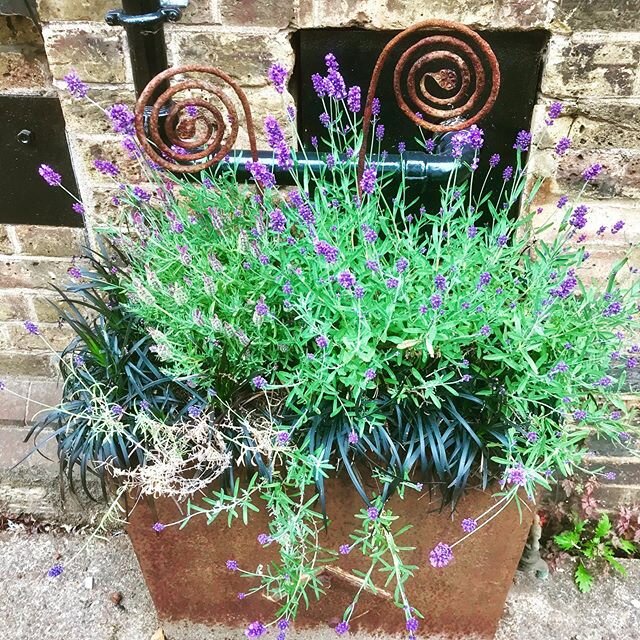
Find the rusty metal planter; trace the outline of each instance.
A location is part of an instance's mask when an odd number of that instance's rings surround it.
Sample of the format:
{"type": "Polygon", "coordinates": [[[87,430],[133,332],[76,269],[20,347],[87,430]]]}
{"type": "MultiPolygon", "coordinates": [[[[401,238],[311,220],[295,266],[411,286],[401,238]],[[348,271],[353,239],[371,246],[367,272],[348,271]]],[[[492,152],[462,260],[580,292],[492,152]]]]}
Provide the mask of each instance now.
{"type": "MultiPolygon", "coordinates": [[[[495,500],[490,492],[471,488],[460,501],[453,519],[449,508],[441,510],[438,492],[406,495],[404,501],[395,496],[389,505],[401,523],[411,523],[414,527],[398,540],[402,545],[415,546],[415,551],[406,555],[406,562],[420,566],[408,586],[409,600],[425,617],[420,630],[425,634],[446,638],[493,638],[502,614],[504,603],[526,540],[532,516],[530,511],[523,509],[522,521],[515,504],[511,504],[491,522],[454,550],[455,560],[445,569],[434,569],[428,562],[428,553],[439,541],[452,542],[461,536],[460,520],[484,512],[495,500]]],[[[252,570],[273,558],[272,549],[260,547],[256,539],[258,534],[268,530],[264,511],[254,515],[246,527],[237,520],[229,530],[224,518],[208,527],[204,518],[195,518],[181,531],[172,526],[157,534],[151,527],[156,521],[171,522],[180,518],[180,509],[173,501],[162,499],[151,505],[141,501],[129,517],[128,531],[161,622],[185,621],[229,629],[236,628],[238,633],[224,633],[223,638],[244,637],[242,630],[251,620],[271,620],[278,605],[257,594],[241,601],[236,596],[255,585],[249,580],[226,570],[225,561],[231,557],[252,570]]],[[[354,568],[365,569],[363,559],[355,550],[324,573],[325,595],[297,617],[293,637],[310,638],[313,630],[326,631],[337,624],[357,588],[344,573],[354,568]]],[[[347,480],[337,479],[328,484],[327,508],[331,523],[327,531],[321,534],[321,544],[334,550],[347,541],[357,522],[353,516],[362,506],[361,499],[347,480]]],[[[375,595],[366,592],[361,598],[351,625],[353,631],[397,633],[404,630],[404,617],[388,595],[380,591],[375,595]]]]}

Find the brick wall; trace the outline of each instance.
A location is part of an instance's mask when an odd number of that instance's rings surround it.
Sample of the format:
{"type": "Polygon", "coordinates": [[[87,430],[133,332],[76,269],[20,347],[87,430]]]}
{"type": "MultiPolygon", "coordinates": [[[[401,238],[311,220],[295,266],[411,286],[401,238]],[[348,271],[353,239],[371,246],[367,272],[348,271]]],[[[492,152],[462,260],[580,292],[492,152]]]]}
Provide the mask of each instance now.
{"type": "MultiPolygon", "coordinates": [[[[544,137],[542,147],[533,158],[534,173],[550,178],[536,200],[552,211],[559,195],[579,192],[581,170],[597,158],[607,170],[584,194],[583,200],[593,211],[588,229],[592,264],[609,265],[629,250],[639,266],[640,204],[640,15],[636,0],[433,0],[427,3],[414,0],[192,0],[180,23],[165,26],[170,65],[198,62],[217,65],[239,80],[248,94],[258,124],[267,113],[282,116],[279,98],[265,85],[266,70],[275,60],[293,66],[292,34],[299,28],[359,26],[374,29],[398,29],[428,18],[456,20],[481,29],[546,29],[551,33],[533,126],[542,130],[544,108],[552,101],[561,100],[567,105],[564,115],[544,137]],[[569,135],[575,143],[563,168],[558,168],[550,151],[560,135],[569,135]],[[595,239],[594,230],[601,224],[610,225],[621,217],[628,223],[622,232],[605,240],[595,239]]],[[[135,98],[124,30],[104,25],[104,12],[118,6],[117,0],[38,0],[45,54],[38,30],[20,18],[18,36],[4,23],[0,23],[0,90],[17,86],[11,79],[18,76],[23,91],[50,91],[49,72],[57,89],[71,67],[90,85],[92,98],[105,107],[116,100],[132,103],[135,98]]],[[[0,250],[3,254],[0,282],[0,376],[10,372],[23,376],[52,376],[52,361],[16,329],[24,317],[36,317],[58,344],[67,338],[54,328],[55,313],[43,303],[42,290],[51,274],[61,279],[79,238],[76,230],[33,229],[19,226],[0,229],[0,250]]],[[[78,182],[88,213],[88,232],[110,217],[113,188],[91,168],[95,157],[120,156],[118,139],[111,135],[101,113],[60,93],[78,182]]],[[[640,497],[640,471],[636,466],[608,499],[640,497]]],[[[611,466],[615,452],[604,451],[601,456],[611,466]]],[[[626,459],[619,464],[637,464],[626,459]]]]}
{"type": "MultiPolygon", "coordinates": [[[[69,331],[57,326],[58,313],[45,299],[51,281],[60,283],[65,277],[71,256],[81,253],[83,230],[75,229],[18,225],[0,225],[0,376],[24,377],[53,377],[55,369],[52,356],[35,336],[26,336],[21,323],[26,319],[34,319],[42,325],[44,335],[56,346],[62,346],[69,338],[69,331]]],[[[0,95],[26,95],[47,96],[56,94],[40,27],[24,16],[0,16],[0,95]]]]}

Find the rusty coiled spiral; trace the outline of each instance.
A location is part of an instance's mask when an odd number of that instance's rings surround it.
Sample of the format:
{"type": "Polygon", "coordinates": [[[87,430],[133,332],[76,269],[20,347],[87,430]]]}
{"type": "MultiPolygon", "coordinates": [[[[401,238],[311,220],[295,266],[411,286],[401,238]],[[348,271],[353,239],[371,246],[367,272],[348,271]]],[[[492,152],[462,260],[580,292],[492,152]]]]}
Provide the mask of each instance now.
{"type": "Polygon", "coordinates": [[[196,173],[222,160],[234,146],[238,135],[239,125],[238,111],[234,102],[225,92],[223,88],[200,78],[182,78],[159,95],[152,105],[150,101],[160,86],[177,76],[195,73],[213,76],[232,88],[243,109],[253,159],[257,160],[257,149],[253,122],[247,97],[237,83],[224,72],[214,67],[191,65],[169,69],[159,74],[147,85],[137,101],[135,112],[135,125],[137,137],[146,154],[151,160],[164,168],[176,173],[196,173]],[[191,96],[179,99],[179,93],[195,91],[206,94],[207,98],[191,96]],[[215,105],[211,98],[217,99],[222,109],[215,105]]]}
{"type": "Polygon", "coordinates": [[[400,55],[393,72],[393,86],[397,104],[404,114],[417,125],[431,132],[440,133],[467,128],[479,121],[493,108],[500,86],[500,72],[496,57],[487,42],[471,29],[455,22],[436,20],[428,20],[407,28],[390,41],[379,56],[372,74],[365,106],[363,126],[363,142],[359,156],[358,176],[362,176],[371,127],[372,107],[382,70],[390,56],[401,48],[405,40],[420,32],[429,32],[400,55]],[[433,92],[437,85],[439,95],[433,92]]]}

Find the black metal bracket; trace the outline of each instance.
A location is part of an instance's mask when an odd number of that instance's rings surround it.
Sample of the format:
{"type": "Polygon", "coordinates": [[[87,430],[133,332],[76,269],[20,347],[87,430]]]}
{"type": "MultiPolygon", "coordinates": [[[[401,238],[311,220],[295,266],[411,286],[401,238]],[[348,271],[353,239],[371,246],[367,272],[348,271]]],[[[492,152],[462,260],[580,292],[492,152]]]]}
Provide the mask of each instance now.
{"type": "MultiPolygon", "coordinates": [[[[178,6],[162,6],[160,0],[122,0],[122,9],[117,9],[107,12],[105,19],[108,25],[123,27],[127,35],[131,64],[136,95],[139,96],[150,81],[160,73],[166,70],[168,66],[164,28],[164,24],[168,22],[176,22],[182,17],[182,9],[178,6]]],[[[158,86],[155,97],[159,96],[168,88],[167,84],[158,86]]]]}
{"type": "Polygon", "coordinates": [[[182,16],[182,10],[178,7],[166,7],[153,12],[140,15],[130,15],[121,10],[112,10],[106,13],[105,20],[109,26],[120,26],[155,27],[166,22],[178,22],[182,16]]]}

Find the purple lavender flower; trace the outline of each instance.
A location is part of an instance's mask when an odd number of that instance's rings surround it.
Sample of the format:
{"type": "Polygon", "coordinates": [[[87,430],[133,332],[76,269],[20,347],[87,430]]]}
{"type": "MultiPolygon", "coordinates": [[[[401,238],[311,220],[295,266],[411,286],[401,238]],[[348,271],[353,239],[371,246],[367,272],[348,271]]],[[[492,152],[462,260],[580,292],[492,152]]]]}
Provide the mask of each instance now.
{"type": "Polygon", "coordinates": [[[613,379],[609,376],[605,375],[596,382],[595,385],[598,386],[605,388],[611,386],[613,383],[613,379]]]}
{"type": "Polygon", "coordinates": [[[611,317],[618,314],[622,311],[622,306],[620,302],[613,302],[606,307],[603,312],[603,316],[607,317],[611,317]]]}
{"type": "Polygon", "coordinates": [[[324,349],[328,347],[329,343],[329,341],[327,337],[323,335],[320,335],[315,338],[316,343],[319,348],[324,349]]]}
{"type": "Polygon", "coordinates": [[[377,520],[380,514],[378,508],[372,506],[367,509],[367,515],[369,519],[373,521],[377,520]]]}
{"type": "Polygon", "coordinates": [[[255,313],[259,316],[263,317],[269,314],[269,309],[265,302],[263,301],[265,300],[261,298],[256,304],[255,307],[255,313]]]}
{"type": "Polygon", "coordinates": [[[336,625],[335,630],[336,634],[339,635],[343,635],[347,633],[349,631],[350,627],[349,623],[345,621],[341,621],[336,625]]]}
{"type": "Polygon", "coordinates": [[[434,279],[435,288],[441,291],[445,291],[447,287],[447,282],[446,278],[442,275],[441,274],[437,274],[434,279]]]}
{"type": "Polygon", "coordinates": [[[616,472],[610,471],[603,474],[603,477],[608,480],[614,480],[618,477],[617,476],[616,472]]]}
{"type": "Polygon", "coordinates": [[[350,271],[346,270],[337,275],[337,279],[338,283],[344,288],[347,289],[352,288],[356,283],[356,278],[350,271]]]}
{"type": "Polygon", "coordinates": [[[243,600],[247,598],[246,593],[242,592],[239,592],[237,595],[237,599],[239,600],[243,600]]]}
{"type": "Polygon", "coordinates": [[[569,368],[567,364],[563,361],[561,360],[552,368],[550,373],[554,375],[557,373],[564,373],[568,372],[569,368]]]}
{"type": "Polygon", "coordinates": [[[285,137],[275,117],[268,115],[264,121],[264,127],[268,145],[274,150],[276,158],[276,164],[281,168],[287,170],[293,168],[293,162],[290,150],[286,142],[285,137]]]}
{"type": "Polygon", "coordinates": [[[60,564],[55,564],[48,570],[47,575],[48,577],[53,578],[59,577],[63,572],[64,571],[64,567],[60,564]]]}
{"type": "Polygon", "coordinates": [[[482,129],[478,127],[474,124],[468,129],[467,134],[467,143],[472,149],[478,150],[482,148],[484,141],[483,137],[484,133],[482,129]]]}
{"type": "Polygon", "coordinates": [[[67,270],[68,275],[72,278],[76,280],[78,280],[82,278],[82,273],[80,269],[76,266],[74,265],[67,270]]]}
{"type": "Polygon", "coordinates": [[[32,335],[39,335],[40,332],[38,326],[32,321],[28,320],[23,323],[24,327],[27,332],[32,335]]]}
{"type": "Polygon", "coordinates": [[[409,261],[405,258],[403,257],[399,259],[398,259],[395,266],[398,273],[402,273],[406,270],[409,265],[409,261]]]}
{"type": "Polygon", "coordinates": [[[384,137],[385,131],[385,127],[383,124],[379,124],[376,126],[375,133],[375,137],[378,142],[381,142],[384,137]]]}
{"type": "Polygon", "coordinates": [[[569,199],[567,195],[563,195],[558,200],[556,205],[558,209],[562,209],[567,203],[569,199]]]}
{"type": "Polygon", "coordinates": [[[478,230],[475,226],[472,225],[468,227],[467,232],[467,236],[470,238],[474,238],[477,236],[478,230]]]}
{"type": "Polygon", "coordinates": [[[350,553],[351,549],[350,545],[346,544],[340,545],[339,552],[342,555],[346,555],[350,553]]]}
{"type": "Polygon", "coordinates": [[[506,470],[505,475],[506,480],[509,484],[513,484],[519,486],[524,486],[526,483],[526,472],[522,465],[518,465],[506,470]]]}
{"type": "MultiPolygon", "coordinates": [[[[611,420],[619,420],[622,416],[622,412],[618,410],[615,410],[611,412],[610,417],[611,420]]],[[[618,434],[621,435],[623,434],[618,434]]]]}
{"type": "Polygon", "coordinates": [[[349,88],[347,96],[347,105],[349,110],[354,113],[358,113],[361,108],[361,87],[356,85],[349,88]]]}
{"type": "Polygon", "coordinates": [[[39,173],[45,182],[50,186],[60,186],[62,181],[61,175],[56,172],[49,166],[45,164],[41,164],[39,168],[39,173]]]}
{"type": "Polygon", "coordinates": [[[638,367],[639,362],[638,358],[633,357],[629,357],[627,360],[626,365],[627,368],[632,369],[638,367]]]}
{"type": "Polygon", "coordinates": [[[360,185],[363,193],[369,194],[373,194],[376,187],[376,170],[374,166],[369,166],[364,170],[361,181],[360,185]]]}
{"type": "Polygon", "coordinates": [[[135,129],[134,125],[135,121],[135,114],[124,104],[118,103],[113,105],[106,110],[108,116],[111,122],[111,126],[115,133],[130,136],[135,135],[135,129]]]}
{"type": "Polygon", "coordinates": [[[550,105],[545,122],[548,126],[552,126],[555,120],[561,115],[563,108],[563,104],[559,102],[555,101],[550,105]]]}
{"type": "Polygon", "coordinates": [[[271,536],[265,533],[261,533],[257,535],[257,540],[260,545],[265,546],[271,542],[272,540],[271,536]]]}
{"type": "Polygon", "coordinates": [[[152,527],[152,530],[158,533],[163,532],[166,527],[167,526],[160,522],[156,522],[152,527]]]}
{"type": "Polygon", "coordinates": [[[411,617],[406,620],[406,625],[405,625],[408,632],[413,633],[417,631],[419,627],[419,623],[418,619],[414,617],[411,617]]]}
{"type": "Polygon", "coordinates": [[[123,415],[124,411],[122,406],[118,404],[114,404],[111,408],[111,414],[115,417],[119,417],[123,415]]]}
{"type": "Polygon", "coordinates": [[[431,308],[435,310],[441,307],[443,302],[442,297],[438,294],[433,294],[430,299],[431,308]]]}
{"type": "Polygon", "coordinates": [[[492,155],[491,156],[489,160],[489,164],[491,168],[495,168],[500,162],[501,158],[499,154],[496,153],[492,155]]]}
{"type": "Polygon", "coordinates": [[[574,419],[579,422],[585,420],[587,416],[587,412],[585,410],[579,409],[575,411],[574,410],[573,417],[574,419]]]}
{"type": "Polygon", "coordinates": [[[379,265],[377,261],[369,260],[368,259],[365,263],[366,268],[372,271],[377,272],[379,269],[379,265]]]}
{"type": "Polygon", "coordinates": [[[255,621],[250,623],[244,633],[247,638],[257,638],[262,636],[267,633],[267,627],[260,621],[255,621]]]}
{"type": "Polygon", "coordinates": [[[139,186],[135,186],[133,190],[133,194],[135,198],[141,201],[145,202],[149,202],[151,198],[151,195],[139,186]]]}
{"type": "Polygon", "coordinates": [[[490,335],[492,331],[491,327],[486,324],[481,327],[479,334],[485,337],[490,335]]]}
{"type": "Polygon", "coordinates": [[[555,147],[555,153],[559,156],[563,156],[568,150],[571,146],[571,140],[567,137],[562,137],[557,143],[555,147]]]}
{"type": "Polygon", "coordinates": [[[586,215],[588,210],[585,205],[578,205],[574,210],[571,217],[570,216],[569,224],[577,229],[582,229],[587,224],[587,220],[586,215]]]}
{"type": "Polygon", "coordinates": [[[443,542],[439,542],[429,554],[429,561],[432,566],[436,568],[443,568],[450,564],[454,557],[451,547],[447,544],[443,542]]]}
{"type": "Polygon", "coordinates": [[[275,63],[269,68],[267,76],[269,81],[273,84],[276,91],[280,94],[284,93],[285,84],[288,74],[287,69],[282,65],[278,63],[275,63]]]}
{"type": "Polygon", "coordinates": [[[381,107],[380,99],[376,97],[374,97],[371,104],[371,111],[373,116],[376,117],[380,115],[381,107]]]}
{"type": "Polygon", "coordinates": [[[425,145],[425,149],[426,153],[433,153],[435,149],[435,142],[433,138],[430,138],[426,140],[425,145]]]}
{"type": "Polygon", "coordinates": [[[403,154],[406,150],[406,143],[401,141],[402,142],[399,142],[397,147],[398,149],[399,154],[403,154]]]}
{"type": "Polygon", "coordinates": [[[482,272],[479,277],[478,289],[485,286],[491,282],[492,278],[491,274],[488,272],[482,272]]]}
{"type": "Polygon", "coordinates": [[[587,182],[593,180],[602,172],[603,166],[598,163],[594,163],[584,170],[582,174],[583,179],[587,182]]]}
{"type": "Polygon", "coordinates": [[[498,247],[503,247],[507,245],[508,241],[508,236],[506,235],[500,235],[497,240],[496,243],[498,247]]]}
{"type": "Polygon", "coordinates": [[[265,188],[272,188],[276,186],[275,177],[268,169],[265,165],[259,162],[247,161],[245,167],[251,174],[254,180],[265,188]]]}
{"type": "Polygon", "coordinates": [[[188,411],[188,415],[192,418],[194,419],[200,417],[202,414],[202,407],[199,406],[194,404],[189,407],[188,411]]]}
{"type": "Polygon", "coordinates": [[[330,264],[334,263],[338,260],[339,254],[339,250],[335,247],[324,241],[317,241],[314,246],[316,254],[324,257],[326,262],[330,264]]]}
{"type": "Polygon", "coordinates": [[[319,73],[314,73],[311,77],[313,87],[315,92],[318,97],[322,98],[326,96],[326,88],[324,79],[319,73]]]}
{"type": "Polygon", "coordinates": [[[329,115],[325,112],[323,112],[319,117],[319,121],[323,126],[328,128],[330,124],[331,121],[329,115]]]}
{"type": "Polygon", "coordinates": [[[315,148],[319,147],[318,146],[318,140],[316,136],[312,136],[311,139],[311,145],[315,148]]]}
{"type": "Polygon", "coordinates": [[[372,381],[377,375],[376,369],[370,368],[366,370],[364,375],[365,379],[372,381]]]}
{"type": "Polygon", "coordinates": [[[76,72],[72,70],[68,74],[63,77],[67,90],[74,98],[79,99],[85,98],[88,94],[88,86],[81,80],[76,72]]]}
{"type": "Polygon", "coordinates": [[[461,526],[462,530],[466,533],[470,533],[476,530],[477,526],[477,521],[472,518],[466,518],[462,520],[461,526]]]}
{"type": "Polygon", "coordinates": [[[287,225],[287,221],[285,216],[280,209],[276,208],[270,214],[270,223],[269,225],[272,230],[277,233],[282,233],[286,231],[287,225]]]}
{"type": "Polygon", "coordinates": [[[293,289],[291,284],[289,280],[282,286],[282,290],[284,294],[289,295],[293,293],[293,289]]]}
{"type": "Polygon", "coordinates": [[[226,561],[226,566],[227,570],[232,571],[237,571],[239,568],[238,562],[236,560],[230,559],[226,561]]]}
{"type": "Polygon", "coordinates": [[[84,215],[85,213],[85,208],[82,203],[78,202],[76,202],[72,204],[72,210],[76,213],[80,215],[84,215]]]}
{"type": "Polygon", "coordinates": [[[352,445],[357,444],[359,441],[359,436],[355,431],[351,431],[348,436],[348,443],[352,445]]]}
{"type": "Polygon", "coordinates": [[[575,272],[572,268],[567,273],[567,275],[563,281],[561,282],[559,286],[550,290],[550,294],[555,297],[558,297],[562,299],[565,299],[569,297],[577,285],[577,280],[575,276],[575,272]]]}
{"type": "Polygon", "coordinates": [[[98,171],[104,175],[109,176],[114,178],[118,176],[120,172],[117,166],[112,162],[98,158],[94,160],[94,166],[98,171]]]}
{"type": "Polygon", "coordinates": [[[369,243],[374,243],[378,239],[378,235],[376,231],[367,224],[362,224],[361,229],[363,233],[364,240],[369,243]]]}
{"type": "Polygon", "coordinates": [[[391,277],[387,279],[385,284],[388,289],[394,289],[398,288],[399,284],[399,280],[395,277],[391,277]]]}
{"type": "Polygon", "coordinates": [[[619,220],[612,226],[611,231],[612,234],[616,234],[620,231],[621,231],[625,224],[624,220],[619,220]]]}
{"type": "Polygon", "coordinates": [[[517,135],[513,148],[521,152],[525,152],[529,149],[532,139],[532,135],[529,131],[525,130],[521,130],[517,135]]]}
{"type": "Polygon", "coordinates": [[[531,431],[526,434],[526,438],[529,443],[534,444],[538,439],[539,437],[536,431],[531,431]]]}
{"type": "Polygon", "coordinates": [[[255,389],[259,390],[263,390],[267,387],[268,383],[266,379],[264,377],[260,376],[256,376],[252,379],[252,383],[255,389]]]}
{"type": "Polygon", "coordinates": [[[511,166],[507,166],[504,170],[502,176],[504,181],[508,181],[512,178],[513,174],[513,167],[511,166]]]}

